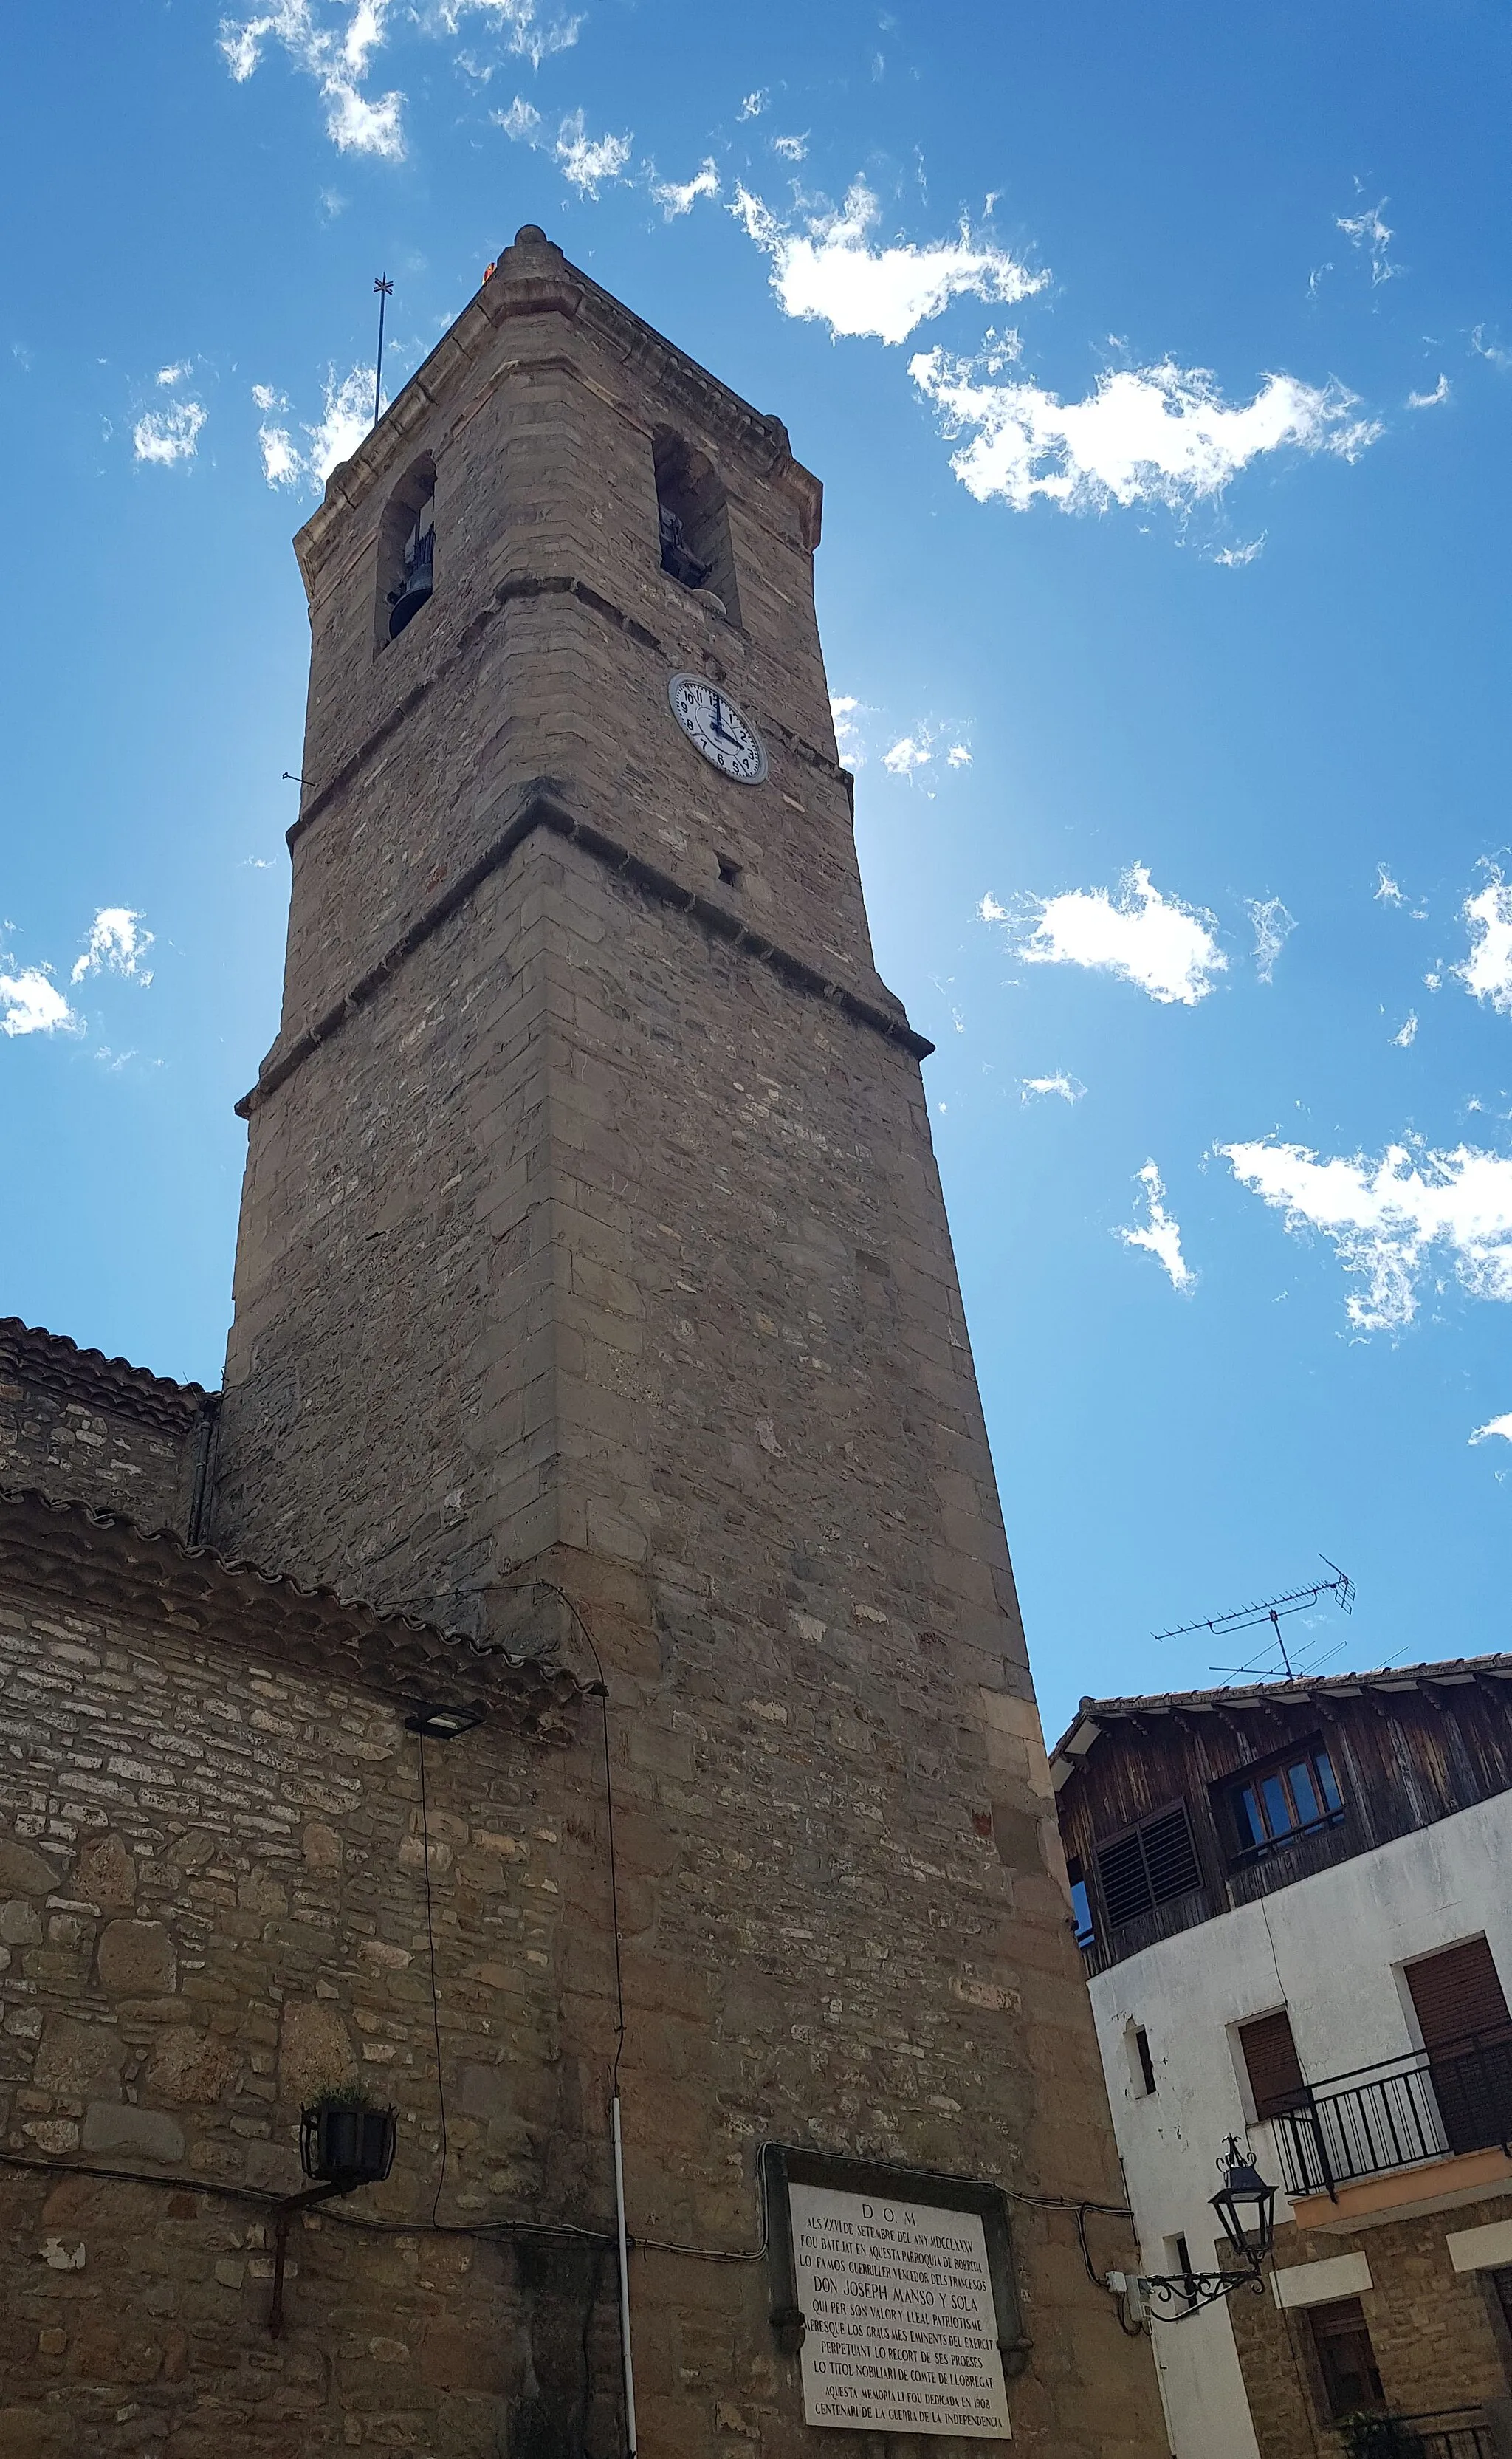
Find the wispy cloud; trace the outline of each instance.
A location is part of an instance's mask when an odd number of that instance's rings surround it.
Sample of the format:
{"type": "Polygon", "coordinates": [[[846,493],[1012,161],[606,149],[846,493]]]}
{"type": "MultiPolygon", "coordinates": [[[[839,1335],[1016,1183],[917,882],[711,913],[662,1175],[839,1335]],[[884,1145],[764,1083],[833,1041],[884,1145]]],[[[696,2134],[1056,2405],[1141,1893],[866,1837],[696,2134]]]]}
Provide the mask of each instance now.
{"type": "Polygon", "coordinates": [[[1470,350],[1475,355],[1480,357],[1501,370],[1512,368],[1512,349],[1485,340],[1485,327],[1483,324],[1475,326],[1470,338],[1470,350]]]}
{"type": "Polygon", "coordinates": [[[758,89],[747,93],[744,98],[737,116],[739,120],[743,122],[758,116],[768,107],[769,95],[767,90],[758,89]]]}
{"type": "Polygon", "coordinates": [[[562,119],[555,146],[555,156],[568,180],[582,194],[597,200],[600,184],[621,178],[631,157],[633,137],[608,134],[594,139],[587,136],[581,108],[562,119]]]}
{"type": "Polygon", "coordinates": [[[687,214],[700,198],[717,198],[722,183],[713,158],[705,158],[697,172],[685,182],[652,182],[651,195],[662,207],[665,219],[669,221],[687,214]]]}
{"type": "Polygon", "coordinates": [[[1383,864],[1377,863],[1377,885],[1373,893],[1375,900],[1394,905],[1402,905],[1405,901],[1403,891],[1383,864]]]}
{"type": "Polygon", "coordinates": [[[1407,406],[1414,410],[1446,403],[1451,398],[1451,389],[1446,374],[1440,373],[1436,386],[1431,391],[1425,392],[1411,391],[1407,397],[1407,406]]]}
{"type": "Polygon", "coordinates": [[[1296,1234],[1316,1229],[1331,1240],[1346,1271],[1365,1280],[1366,1291],[1350,1293],[1347,1318],[1361,1330],[1402,1330],[1418,1309],[1418,1286],[1432,1257],[1441,1256],[1470,1294],[1512,1302],[1512,1159],[1466,1145],[1435,1152],[1416,1139],[1390,1145],[1378,1161],[1362,1154],[1323,1159],[1301,1145],[1263,1140],[1218,1146],[1241,1182],[1284,1214],[1286,1228],[1296,1234]]]}
{"type": "Polygon", "coordinates": [[[1253,955],[1258,978],[1265,983],[1271,983],[1275,964],[1290,935],[1296,927],[1294,918],[1280,899],[1273,897],[1266,900],[1247,900],[1247,907],[1255,935],[1253,955]]]}
{"type": "Polygon", "coordinates": [[[456,34],[467,17],[479,18],[504,41],[509,53],[528,58],[537,71],[545,58],[575,46],[582,24],[582,16],[541,8],[536,0],[440,0],[435,11],[436,21],[448,33],[456,34]]]}
{"type": "Polygon", "coordinates": [[[1155,1257],[1178,1293],[1186,1293],[1195,1286],[1197,1276],[1182,1255],[1180,1226],[1166,1208],[1166,1188],[1155,1161],[1149,1159],[1137,1174],[1144,1190],[1147,1219],[1141,1225],[1120,1227],[1112,1233],[1128,1247],[1146,1251],[1155,1257]]]}
{"type": "Polygon", "coordinates": [[[1498,1438],[1512,1441],[1512,1412],[1489,1419],[1467,1438],[1470,1444],[1479,1444],[1489,1439],[1498,1438]]]}
{"type": "Polygon", "coordinates": [[[203,406],[194,399],[181,399],[141,416],[133,429],[134,454],[136,461],[169,467],[196,456],[199,437],[207,418],[203,406]]]}
{"type": "Polygon", "coordinates": [[[253,76],[268,45],[280,47],[296,67],[314,80],[326,106],[326,133],[339,151],[367,153],[397,162],[407,152],[401,116],[406,96],[398,90],[372,96],[360,90],[374,53],[386,40],[389,0],[350,0],[331,17],[318,13],[313,0],[276,0],[265,12],[240,20],[222,19],[219,44],[234,79],[241,84],[253,76]]]}
{"type": "Polygon", "coordinates": [[[922,323],[940,314],[953,299],[965,293],[991,302],[1017,302],[1043,286],[1048,275],[1029,270],[1002,249],[972,234],[964,220],[956,239],[918,245],[910,242],[875,243],[881,206],[863,179],[854,181],[840,208],[812,214],[801,229],[781,221],[763,200],[738,182],[731,208],[754,242],[772,260],[771,286],[787,315],[828,323],[833,336],[870,336],[899,345],[922,323]]]}
{"type": "Polygon", "coordinates": [[[1213,987],[1212,977],[1228,964],[1217,942],[1213,915],[1166,896],[1153,886],[1147,869],[1136,863],[1122,879],[1117,902],[1105,888],[1066,892],[1049,898],[1028,897],[1017,917],[989,894],[977,908],[983,920],[1007,923],[1018,932],[1016,954],[1025,962],[1067,964],[1107,972],[1138,985],[1159,1003],[1196,1005],[1213,987]]]}
{"type": "Polygon", "coordinates": [[[118,907],[97,909],[85,947],[72,968],[71,982],[76,986],[94,973],[108,971],[150,985],[152,973],[142,969],[140,960],[153,944],[154,935],[142,927],[143,915],[135,909],[118,907]]]}
{"type": "MultiPolygon", "coordinates": [[[[544,137],[542,116],[533,104],[516,95],[507,111],[492,115],[495,123],[510,138],[551,153],[568,181],[583,196],[597,200],[601,184],[623,178],[633,151],[633,136],[608,134],[597,138],[588,136],[582,108],[562,116],[553,138],[544,137]]],[[[691,184],[686,204],[674,204],[667,214],[689,210],[696,195],[708,192],[699,184],[703,172],[691,184]]],[[[662,203],[680,192],[670,188],[653,190],[662,203]]]]}
{"type": "Polygon", "coordinates": [[[1487,865],[1487,885],[1466,900],[1461,912],[1471,933],[1471,948],[1464,962],[1450,969],[1475,997],[1488,1002],[1500,1014],[1512,1014],[1512,888],[1495,867],[1487,865]]]}
{"type": "Polygon", "coordinates": [[[1354,249],[1366,251],[1370,259],[1372,285],[1376,287],[1393,278],[1403,269],[1390,263],[1387,252],[1394,234],[1383,219],[1383,211],[1390,199],[1382,198],[1378,204],[1351,217],[1335,217],[1335,227],[1348,238],[1354,249]]]}
{"type": "Polygon", "coordinates": [[[1214,552],[1212,561],[1225,568],[1244,568],[1257,560],[1262,554],[1267,541],[1268,533],[1263,532],[1243,546],[1226,547],[1214,552]]]}
{"type": "Polygon", "coordinates": [[[841,763],[854,770],[864,767],[867,753],[860,726],[861,716],[868,712],[866,704],[853,695],[830,696],[830,709],[836,736],[838,755],[841,763]]]}
{"type": "Polygon", "coordinates": [[[0,970],[0,1033],[10,1039],[44,1033],[81,1029],[81,1023],[45,967],[30,966],[13,973],[0,970]]]}
{"type": "Polygon", "coordinates": [[[946,765],[953,768],[959,768],[971,766],[973,762],[973,755],[969,747],[963,744],[955,744],[946,752],[946,765]]]}
{"type": "MultiPolygon", "coordinates": [[[[270,487],[322,489],[333,469],[352,455],[372,427],[374,369],[358,366],[339,380],[330,368],[325,379],[323,415],[315,424],[302,424],[303,444],[297,442],[291,429],[267,415],[259,426],[258,436],[264,478],[270,487]]],[[[264,385],[253,388],[254,403],[269,411],[288,410],[285,398],[264,385]]]]}
{"type": "Polygon", "coordinates": [[[182,381],[192,372],[193,361],[185,360],[165,366],[158,370],[155,381],[159,388],[171,388],[182,381]]]}
{"type": "Polygon", "coordinates": [[[937,348],[917,354],[910,365],[914,383],[938,410],[947,435],[971,437],[952,457],[952,469],[977,500],[999,498],[1021,512],[1039,495],[1071,513],[1156,501],[1179,510],[1218,494],[1255,458],[1286,449],[1354,459],[1380,434],[1379,423],[1356,417],[1357,398],[1334,382],[1318,389],[1287,375],[1270,374],[1250,403],[1226,404],[1207,370],[1179,368],[1172,363],[1103,373],[1093,392],[1080,402],[1064,403],[1031,380],[1000,381],[1001,352],[985,361],[958,360],[937,348]]]}
{"type": "Polygon", "coordinates": [[[883,766],[892,775],[908,778],[932,762],[933,752],[929,738],[907,735],[896,741],[883,756],[883,766]]]}
{"type": "Polygon", "coordinates": [[[1020,1099],[1024,1102],[1039,1098],[1058,1097],[1069,1104],[1084,1097],[1087,1088],[1084,1083],[1062,1071],[1051,1075],[1020,1078],[1020,1099]]]}
{"type": "Polygon", "coordinates": [[[1390,1038],[1393,1045],[1403,1049],[1411,1047],[1416,1040],[1418,1029],[1418,1018],[1414,1010],[1409,1015],[1398,1031],[1390,1038]]]}
{"type": "Polygon", "coordinates": [[[782,158],[794,162],[801,162],[807,158],[808,139],[808,131],[801,134],[775,136],[769,140],[772,152],[782,158]]]}

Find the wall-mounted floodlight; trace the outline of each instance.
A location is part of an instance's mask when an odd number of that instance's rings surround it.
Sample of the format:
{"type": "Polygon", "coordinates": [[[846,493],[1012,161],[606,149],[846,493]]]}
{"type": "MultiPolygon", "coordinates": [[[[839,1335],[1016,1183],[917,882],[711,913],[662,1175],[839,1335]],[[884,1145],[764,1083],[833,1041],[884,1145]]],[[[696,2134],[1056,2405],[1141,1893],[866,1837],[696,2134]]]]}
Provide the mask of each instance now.
{"type": "Polygon", "coordinates": [[[405,1721],[405,1729],[425,1737],[449,1741],[476,1727],[485,1719],[486,1710],[480,1703],[460,1705],[443,1704],[419,1706],[405,1721]]]}

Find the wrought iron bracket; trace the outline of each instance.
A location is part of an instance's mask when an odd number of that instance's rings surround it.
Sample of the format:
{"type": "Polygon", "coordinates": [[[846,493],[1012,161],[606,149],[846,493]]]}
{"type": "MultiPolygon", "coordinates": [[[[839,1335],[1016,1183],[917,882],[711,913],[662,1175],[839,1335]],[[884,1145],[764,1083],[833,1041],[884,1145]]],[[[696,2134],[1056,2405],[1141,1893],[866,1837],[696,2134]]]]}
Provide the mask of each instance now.
{"type": "Polygon", "coordinates": [[[1209,2305],[1224,2301],[1242,2290],[1263,2296],[1266,2281],[1257,2262],[1250,2270],[1145,2276],[1111,2271],[1104,2276],[1109,2290],[1124,2299],[1130,2322],[1178,2322],[1209,2305]]]}

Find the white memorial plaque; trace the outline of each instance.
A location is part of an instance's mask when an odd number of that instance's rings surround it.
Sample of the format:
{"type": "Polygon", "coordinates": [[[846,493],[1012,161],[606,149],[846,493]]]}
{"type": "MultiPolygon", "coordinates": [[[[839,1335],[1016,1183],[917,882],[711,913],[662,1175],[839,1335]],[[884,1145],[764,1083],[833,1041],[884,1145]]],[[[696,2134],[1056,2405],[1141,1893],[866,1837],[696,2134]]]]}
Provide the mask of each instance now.
{"type": "Polygon", "coordinates": [[[796,2295],[807,2327],[801,2357],[806,2422],[819,2426],[994,2439],[1012,2438],[982,2218],[979,2215],[793,2182],[789,2192],[796,2295]]]}

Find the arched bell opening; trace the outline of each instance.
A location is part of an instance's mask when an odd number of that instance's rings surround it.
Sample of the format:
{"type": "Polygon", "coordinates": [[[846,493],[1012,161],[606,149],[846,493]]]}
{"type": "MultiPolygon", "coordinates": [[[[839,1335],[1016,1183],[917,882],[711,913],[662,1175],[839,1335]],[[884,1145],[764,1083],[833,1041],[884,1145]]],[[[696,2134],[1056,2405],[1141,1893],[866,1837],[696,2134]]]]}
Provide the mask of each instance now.
{"type": "Polygon", "coordinates": [[[401,633],[430,599],[434,584],[434,512],[435,468],[432,456],[427,452],[412,466],[391,494],[380,526],[376,616],[376,647],[380,649],[401,633]]]}
{"type": "Polygon", "coordinates": [[[731,622],[739,624],[741,617],[725,491],[713,465],[677,433],[659,429],[653,439],[662,569],[690,590],[709,593],[731,622]]]}

